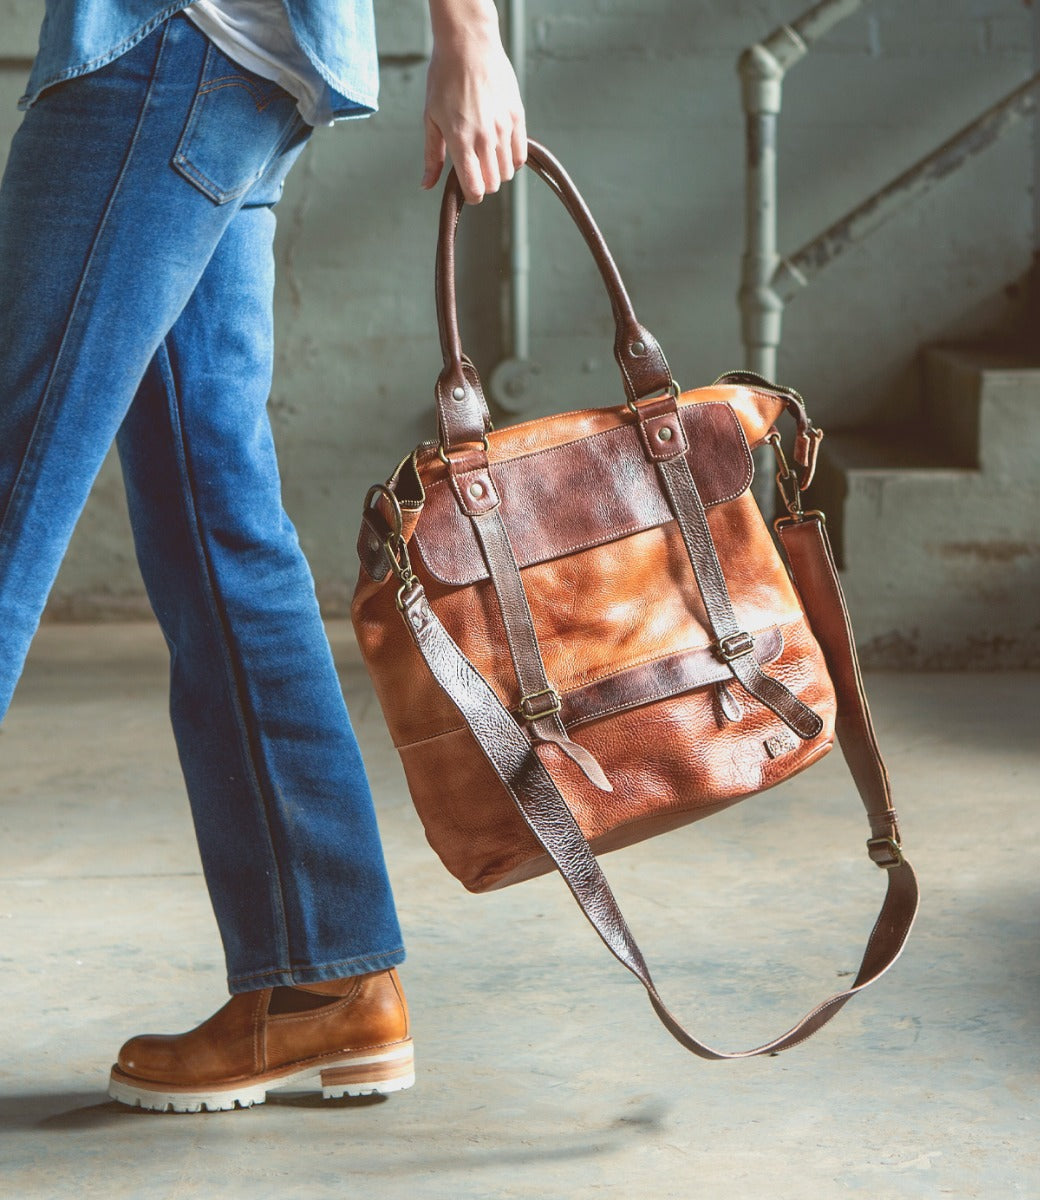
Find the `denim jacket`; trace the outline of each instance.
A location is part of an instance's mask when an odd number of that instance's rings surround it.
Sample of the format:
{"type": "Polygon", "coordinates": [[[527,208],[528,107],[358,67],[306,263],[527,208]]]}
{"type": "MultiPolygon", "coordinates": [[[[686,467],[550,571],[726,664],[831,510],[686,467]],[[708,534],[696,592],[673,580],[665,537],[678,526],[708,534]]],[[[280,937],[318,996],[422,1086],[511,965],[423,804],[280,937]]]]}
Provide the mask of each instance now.
{"type": "MultiPolygon", "coordinates": [[[[188,5],[189,0],[48,0],[40,37],[40,46],[20,108],[28,108],[48,86],[100,68],[118,57],[150,33],[157,25],[188,5]]],[[[332,91],[332,113],[337,118],[366,115],[377,108],[378,72],[372,0],[285,0],[289,21],[299,44],[332,91]]]]}

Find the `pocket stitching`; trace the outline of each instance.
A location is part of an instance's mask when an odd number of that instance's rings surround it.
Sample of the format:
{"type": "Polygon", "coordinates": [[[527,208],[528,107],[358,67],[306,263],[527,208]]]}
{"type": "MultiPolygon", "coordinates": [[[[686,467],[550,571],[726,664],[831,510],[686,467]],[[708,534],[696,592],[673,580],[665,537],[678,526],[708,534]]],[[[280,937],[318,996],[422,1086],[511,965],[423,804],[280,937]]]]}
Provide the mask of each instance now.
{"type": "Polygon", "coordinates": [[[262,112],[267,109],[275,98],[273,94],[264,98],[261,92],[246,77],[239,75],[222,76],[199,88],[196,98],[210,94],[225,87],[239,86],[243,87],[251,97],[258,112],[262,112]]]}
{"type": "MultiPolygon", "coordinates": [[[[295,110],[291,111],[289,118],[273,149],[254,174],[241,185],[231,189],[224,189],[197,168],[185,152],[190,146],[202,116],[203,98],[220,87],[231,86],[231,79],[237,80],[237,85],[245,87],[256,103],[255,94],[247,85],[248,81],[242,75],[230,76],[225,75],[205,80],[215,53],[221,53],[210,43],[203,64],[202,79],[194,97],[188,120],[179,140],[172,161],[174,168],[219,206],[243,195],[264,175],[270,164],[286,143],[295,125],[295,110]]],[[[273,94],[263,107],[257,106],[257,112],[263,112],[274,98],[273,94]]]]}

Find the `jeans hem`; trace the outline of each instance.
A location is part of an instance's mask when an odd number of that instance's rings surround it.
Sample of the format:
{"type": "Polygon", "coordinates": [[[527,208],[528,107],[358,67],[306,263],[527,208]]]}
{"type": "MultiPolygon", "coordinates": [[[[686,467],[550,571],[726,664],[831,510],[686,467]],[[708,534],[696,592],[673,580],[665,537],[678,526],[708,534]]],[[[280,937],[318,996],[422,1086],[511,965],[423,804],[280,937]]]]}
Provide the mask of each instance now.
{"type": "Polygon", "coordinates": [[[387,970],[400,964],[406,958],[403,946],[381,954],[366,955],[319,965],[306,966],[276,967],[266,971],[228,977],[228,987],[231,994],[251,991],[269,987],[313,983],[387,970]]]}

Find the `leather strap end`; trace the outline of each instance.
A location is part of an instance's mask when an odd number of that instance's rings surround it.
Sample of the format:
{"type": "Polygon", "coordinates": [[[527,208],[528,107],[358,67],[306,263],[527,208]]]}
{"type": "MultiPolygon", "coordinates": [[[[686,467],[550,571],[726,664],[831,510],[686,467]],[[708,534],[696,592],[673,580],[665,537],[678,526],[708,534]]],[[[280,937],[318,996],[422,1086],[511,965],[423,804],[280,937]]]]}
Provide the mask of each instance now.
{"type": "Polygon", "coordinates": [[[608,794],[614,791],[613,786],[605,774],[601,766],[592,754],[579,744],[569,739],[550,736],[536,742],[533,749],[551,776],[551,762],[545,752],[547,746],[555,746],[565,754],[581,771],[586,778],[599,790],[608,794]]]}
{"type": "Polygon", "coordinates": [[[657,392],[669,391],[673,385],[673,378],[663,351],[654,335],[640,323],[633,320],[619,320],[614,345],[614,353],[621,372],[626,394],[630,402],[634,403],[657,392]]]}

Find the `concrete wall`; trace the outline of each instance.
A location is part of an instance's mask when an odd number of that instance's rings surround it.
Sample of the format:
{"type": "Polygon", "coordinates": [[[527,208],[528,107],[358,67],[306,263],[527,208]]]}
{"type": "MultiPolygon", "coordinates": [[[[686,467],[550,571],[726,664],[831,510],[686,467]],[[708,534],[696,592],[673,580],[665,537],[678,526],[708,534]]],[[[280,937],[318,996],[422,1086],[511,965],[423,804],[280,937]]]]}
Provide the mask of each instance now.
{"type": "MultiPolygon", "coordinates": [[[[320,131],[294,173],[280,208],[277,376],[271,406],[282,458],[286,495],[329,612],[343,611],[352,584],[358,507],[366,485],[384,476],[413,443],[433,434],[432,383],[440,366],[431,294],[437,201],[420,190],[426,26],[417,0],[377,0],[384,58],[382,112],[370,121],[320,131]]],[[[741,49],[806,7],[800,0],[529,0],[528,127],[564,159],[602,224],[644,321],[660,336],[679,381],[688,386],[742,363],[735,301],[742,228],[742,125],[734,63],[741,49]]],[[[1015,133],[833,265],[789,310],[779,374],[803,390],[822,425],[886,421],[917,401],[915,355],[925,341],[987,331],[1009,318],[1034,246],[1034,131],[1024,122],[1015,133]]],[[[1023,0],[878,0],[834,31],[787,79],[781,137],[781,245],[792,250],[1028,76],[1033,70],[1033,12],[1023,0]]],[[[591,263],[556,202],[532,180],[533,326],[542,390],[520,416],[621,397],[610,351],[610,316],[591,263]]],[[[92,616],[140,609],[141,600],[115,465],[108,463],[81,523],[53,599],[51,614],[92,616]]],[[[464,344],[486,374],[499,359],[500,243],[496,205],[466,212],[462,234],[460,287],[464,344]]],[[[6,144],[42,6],[38,0],[0,0],[0,130],[6,144]]]]}

